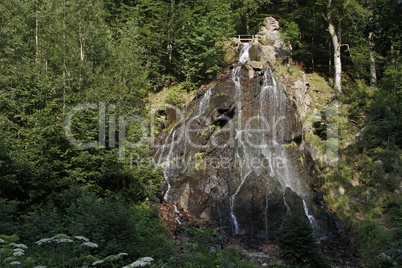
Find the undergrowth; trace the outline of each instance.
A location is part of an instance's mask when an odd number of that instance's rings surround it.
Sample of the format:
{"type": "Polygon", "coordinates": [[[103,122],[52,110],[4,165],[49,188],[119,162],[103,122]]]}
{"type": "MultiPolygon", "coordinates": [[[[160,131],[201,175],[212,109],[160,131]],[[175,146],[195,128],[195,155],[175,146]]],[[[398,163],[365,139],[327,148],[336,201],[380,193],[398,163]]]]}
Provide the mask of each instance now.
{"type": "Polygon", "coordinates": [[[400,242],[402,238],[401,233],[402,223],[401,176],[402,151],[394,135],[399,135],[401,126],[397,118],[398,110],[391,101],[382,101],[381,94],[361,81],[353,81],[344,77],[342,95],[335,95],[327,81],[317,74],[308,74],[308,80],[310,84],[309,93],[312,99],[312,103],[304,120],[305,126],[305,141],[307,146],[324,155],[328,152],[330,126],[336,124],[337,129],[338,157],[334,166],[313,154],[317,162],[317,170],[323,179],[320,189],[327,203],[334,213],[358,234],[360,243],[362,256],[366,259],[368,267],[389,267],[381,264],[384,260],[373,259],[379,254],[387,251],[394,257],[393,261],[402,264],[401,256],[396,253],[401,251],[400,242]],[[337,116],[332,118],[326,117],[328,105],[335,102],[337,106],[337,116]],[[382,119],[375,121],[371,119],[389,109],[388,115],[383,115],[382,119]],[[383,135],[385,128],[389,128],[388,134],[383,135]]]}

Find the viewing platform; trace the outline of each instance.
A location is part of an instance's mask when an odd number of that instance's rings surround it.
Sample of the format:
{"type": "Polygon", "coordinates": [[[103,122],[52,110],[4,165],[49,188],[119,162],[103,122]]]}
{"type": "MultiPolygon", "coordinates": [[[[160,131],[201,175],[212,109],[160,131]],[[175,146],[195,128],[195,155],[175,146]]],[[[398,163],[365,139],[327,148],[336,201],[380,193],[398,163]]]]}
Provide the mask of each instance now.
{"type": "Polygon", "coordinates": [[[254,40],[255,36],[256,35],[237,35],[233,37],[237,38],[240,42],[244,43],[248,43],[254,40]]]}

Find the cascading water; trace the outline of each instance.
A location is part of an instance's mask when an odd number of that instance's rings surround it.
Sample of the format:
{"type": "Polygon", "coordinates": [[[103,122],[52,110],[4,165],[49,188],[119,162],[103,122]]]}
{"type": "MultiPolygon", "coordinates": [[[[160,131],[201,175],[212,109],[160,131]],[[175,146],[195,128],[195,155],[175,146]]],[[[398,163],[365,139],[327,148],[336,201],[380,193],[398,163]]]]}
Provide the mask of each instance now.
{"type": "MultiPolygon", "coordinates": [[[[286,188],[289,188],[301,198],[306,209],[304,198],[307,194],[307,187],[301,183],[296,172],[291,164],[285,148],[283,146],[281,138],[283,131],[282,125],[285,118],[285,108],[288,101],[286,94],[279,87],[270,70],[267,68],[264,72],[264,77],[259,97],[259,110],[257,123],[249,124],[251,118],[247,118],[249,122],[243,122],[240,112],[238,116],[235,127],[235,157],[240,167],[238,181],[238,187],[230,199],[231,209],[230,213],[234,229],[233,234],[240,234],[244,233],[238,221],[235,211],[236,197],[247,179],[252,174],[257,175],[264,174],[268,184],[272,184],[273,179],[279,183],[275,188],[269,189],[267,196],[273,191],[281,191],[283,194],[283,201],[288,214],[290,211],[290,206],[286,203],[285,192],[286,188]],[[261,157],[262,155],[269,165],[264,168],[247,165],[243,164],[254,158],[261,157]]],[[[242,66],[237,66],[232,73],[232,81],[235,83],[237,110],[241,111],[242,104],[241,71],[242,66]]],[[[243,44],[240,54],[239,63],[244,65],[249,59],[249,54],[250,44],[243,44]]],[[[264,225],[266,237],[268,234],[268,216],[269,202],[268,197],[266,197],[264,216],[264,225]]],[[[306,214],[312,223],[312,215],[306,214]]]]}
{"type": "Polygon", "coordinates": [[[249,43],[246,43],[242,44],[242,45],[239,58],[239,63],[241,64],[245,64],[248,60],[249,62],[249,49],[251,48],[251,44],[249,43]]]}
{"type": "Polygon", "coordinates": [[[317,224],[315,218],[310,214],[305,201],[303,198],[303,208],[306,216],[309,220],[310,223],[313,227],[317,227],[317,224]]]}
{"type": "Polygon", "coordinates": [[[178,130],[173,128],[169,134],[169,137],[171,133],[171,142],[170,147],[167,154],[165,158],[163,158],[166,150],[168,147],[166,143],[162,148],[161,158],[159,163],[162,163],[162,157],[165,163],[163,173],[164,178],[167,183],[168,187],[168,188],[164,196],[164,200],[169,200],[169,195],[171,188],[171,186],[169,182],[169,176],[170,172],[172,169],[171,167],[173,159],[173,154],[175,146],[176,146],[175,141],[176,134],[178,130]]]}
{"type": "MultiPolygon", "coordinates": [[[[174,173],[181,167],[180,161],[175,161],[178,156],[178,152],[177,148],[181,145],[185,146],[184,147],[184,152],[188,142],[186,134],[186,130],[187,124],[181,124],[176,127],[173,127],[170,131],[168,136],[165,142],[161,148],[156,152],[156,156],[160,156],[159,157],[156,162],[163,168],[163,177],[167,184],[167,190],[164,196],[164,200],[171,201],[169,195],[172,187],[170,181],[175,175],[174,173]]],[[[202,116],[208,106],[212,93],[212,87],[206,91],[198,105],[195,109],[196,112],[195,115],[185,121],[185,122],[189,124],[202,116]]],[[[188,165],[184,164],[184,169],[186,169],[188,165]]]]}
{"type": "MultiPolygon", "coordinates": [[[[239,192],[247,177],[251,174],[252,170],[247,170],[241,169],[239,179],[240,179],[240,183],[235,192],[230,199],[230,213],[233,225],[234,225],[234,234],[239,234],[243,233],[241,230],[234,212],[235,200],[236,196],[239,192]]],[[[241,110],[241,101],[240,103],[242,93],[241,88],[241,66],[238,66],[233,70],[232,75],[232,80],[235,84],[237,112],[241,110]]],[[[241,138],[241,136],[246,130],[241,129],[241,118],[239,115],[239,123],[238,121],[235,129],[236,133],[235,142],[237,143],[236,148],[236,157],[239,163],[241,163],[245,160],[240,155],[242,149],[246,148],[246,147],[241,138]]],[[[251,47],[250,43],[242,44],[239,57],[239,63],[244,64],[249,60],[249,54],[248,52],[251,47]]],[[[244,151],[243,154],[244,157],[244,151]]]]}
{"type": "Polygon", "coordinates": [[[283,200],[287,210],[287,213],[290,213],[290,208],[286,201],[285,195],[284,197],[283,195],[283,200]]]}
{"type": "Polygon", "coordinates": [[[182,208],[192,211],[196,216],[217,221],[223,226],[232,225],[232,234],[253,234],[262,238],[268,238],[270,228],[277,228],[284,213],[290,213],[295,209],[303,209],[310,222],[315,222],[307,207],[308,201],[308,186],[301,180],[292,160],[283,144],[300,135],[301,122],[293,105],[285,92],[276,81],[266,63],[261,62],[254,67],[255,61],[250,61],[249,49],[251,44],[241,44],[240,50],[239,63],[232,71],[230,79],[226,79],[208,88],[203,95],[191,103],[185,117],[178,120],[170,129],[163,146],[157,151],[154,159],[163,167],[163,172],[167,185],[165,199],[182,208]],[[177,162],[178,158],[182,161],[180,166],[177,162]],[[263,64],[263,69],[259,68],[263,64]]]}

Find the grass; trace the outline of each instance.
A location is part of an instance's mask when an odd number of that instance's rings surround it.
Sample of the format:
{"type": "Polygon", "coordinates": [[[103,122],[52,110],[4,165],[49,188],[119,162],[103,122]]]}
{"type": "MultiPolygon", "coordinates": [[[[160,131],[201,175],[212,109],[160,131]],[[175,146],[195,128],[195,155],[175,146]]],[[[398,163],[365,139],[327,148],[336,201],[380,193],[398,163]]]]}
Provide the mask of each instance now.
{"type": "Polygon", "coordinates": [[[179,83],[175,85],[171,86],[172,87],[165,88],[161,91],[154,93],[149,94],[149,98],[151,106],[161,107],[166,104],[168,104],[182,108],[186,107],[189,102],[193,99],[196,94],[198,90],[194,90],[190,91],[183,90],[179,83]]]}

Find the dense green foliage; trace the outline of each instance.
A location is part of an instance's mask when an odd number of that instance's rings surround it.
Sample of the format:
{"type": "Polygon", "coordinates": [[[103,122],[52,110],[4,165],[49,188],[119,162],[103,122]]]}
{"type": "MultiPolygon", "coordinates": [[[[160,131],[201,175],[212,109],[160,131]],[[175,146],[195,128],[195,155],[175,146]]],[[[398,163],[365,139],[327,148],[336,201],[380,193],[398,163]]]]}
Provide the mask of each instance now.
{"type": "MultiPolygon", "coordinates": [[[[24,223],[19,230],[20,238],[28,247],[23,257],[13,259],[22,261],[23,265],[32,260],[37,264],[55,267],[60,264],[60,255],[62,255],[68,267],[82,266],[86,262],[104,259],[108,256],[126,252],[127,256],[123,259],[125,263],[134,261],[138,258],[144,256],[157,257],[161,260],[168,259],[172,251],[172,247],[167,239],[167,234],[159,218],[157,210],[148,204],[129,207],[119,196],[112,196],[102,199],[92,194],[76,189],[52,195],[46,205],[39,208],[20,218],[24,223]],[[98,245],[95,247],[79,245],[85,242],[74,238],[83,236],[98,245]],[[60,234],[66,234],[60,238],[72,239],[76,242],[57,242],[55,237],[60,234]],[[48,240],[53,237],[54,242],[37,242],[48,240]],[[56,251],[54,256],[45,252],[56,251]]],[[[11,211],[4,213],[6,217],[16,216],[11,211]]],[[[6,204],[2,202],[2,206],[13,208],[13,203],[6,204]]],[[[6,221],[2,221],[3,226],[6,221]]]]}
{"type": "Polygon", "coordinates": [[[172,259],[169,263],[172,267],[221,267],[252,268],[257,266],[245,260],[243,251],[233,246],[230,246],[224,249],[220,250],[215,247],[223,237],[218,234],[223,231],[209,227],[191,226],[185,228],[188,233],[193,236],[192,243],[184,243],[185,252],[172,259]]]}
{"type": "Polygon", "coordinates": [[[321,254],[315,240],[313,233],[313,229],[309,222],[303,214],[289,214],[283,218],[283,221],[276,234],[281,256],[284,259],[285,263],[291,267],[330,267],[328,262],[321,254]]]}

